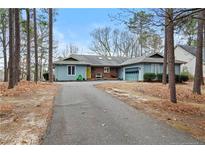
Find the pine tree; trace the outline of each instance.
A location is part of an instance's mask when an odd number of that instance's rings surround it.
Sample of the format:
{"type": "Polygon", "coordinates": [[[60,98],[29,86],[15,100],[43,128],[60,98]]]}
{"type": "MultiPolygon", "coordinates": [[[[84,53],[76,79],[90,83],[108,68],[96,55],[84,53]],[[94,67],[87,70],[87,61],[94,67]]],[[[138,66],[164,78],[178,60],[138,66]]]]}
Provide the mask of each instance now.
{"type": "Polygon", "coordinates": [[[33,11],[34,17],[34,40],[35,54],[35,71],[34,76],[34,80],[37,84],[38,78],[38,51],[37,36],[37,31],[36,16],[36,10],[34,7],[33,11]]]}
{"type": "Polygon", "coordinates": [[[15,63],[14,56],[14,27],[13,23],[14,19],[14,10],[10,8],[9,11],[9,78],[8,89],[14,88],[15,81],[14,68],[15,70],[14,65],[14,61],[15,63]]]}
{"type": "Polygon", "coordinates": [[[53,48],[53,12],[52,8],[49,8],[49,69],[48,67],[49,75],[49,82],[53,82],[53,60],[52,62],[53,54],[53,50],[52,52],[53,48]]]}
{"type": "Polygon", "coordinates": [[[193,92],[199,94],[201,94],[201,90],[202,78],[202,59],[203,43],[203,20],[200,19],[203,19],[203,12],[200,12],[199,15],[198,23],[197,34],[197,44],[196,57],[195,74],[194,79],[193,92]]]}
{"type": "Polygon", "coordinates": [[[168,59],[168,63],[169,79],[170,96],[170,98],[171,102],[176,103],[177,103],[176,93],[175,76],[175,66],[174,49],[174,31],[173,14],[173,10],[172,8],[168,8],[170,9],[166,9],[168,10],[166,11],[169,16],[167,30],[167,45],[168,59]]]}
{"type": "Polygon", "coordinates": [[[19,9],[15,8],[17,9],[13,9],[15,10],[15,54],[14,52],[15,58],[15,84],[17,84],[19,82],[20,78],[20,30],[19,15],[19,9]]]}
{"type": "Polygon", "coordinates": [[[165,14],[165,24],[164,29],[165,33],[164,37],[165,35],[164,48],[164,54],[163,69],[162,82],[163,84],[167,84],[167,32],[168,20],[168,16],[166,15],[166,11],[165,14]]]}
{"type": "Polygon", "coordinates": [[[31,79],[30,70],[31,72],[30,63],[30,9],[26,9],[27,22],[26,20],[27,24],[26,28],[27,36],[27,59],[26,57],[27,61],[27,66],[26,64],[27,68],[27,78],[26,76],[27,81],[30,81],[31,79]]]}

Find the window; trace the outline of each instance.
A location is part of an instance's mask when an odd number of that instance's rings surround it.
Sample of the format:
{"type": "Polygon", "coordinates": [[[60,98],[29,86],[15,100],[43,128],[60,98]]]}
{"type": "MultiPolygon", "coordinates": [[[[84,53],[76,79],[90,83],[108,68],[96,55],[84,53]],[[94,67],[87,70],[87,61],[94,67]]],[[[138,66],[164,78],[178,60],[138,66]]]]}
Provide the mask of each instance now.
{"type": "Polygon", "coordinates": [[[75,66],[70,65],[69,67],[68,65],[68,75],[75,75],[75,66]]]}
{"type": "Polygon", "coordinates": [[[104,73],[110,73],[110,67],[104,67],[104,73]]]}

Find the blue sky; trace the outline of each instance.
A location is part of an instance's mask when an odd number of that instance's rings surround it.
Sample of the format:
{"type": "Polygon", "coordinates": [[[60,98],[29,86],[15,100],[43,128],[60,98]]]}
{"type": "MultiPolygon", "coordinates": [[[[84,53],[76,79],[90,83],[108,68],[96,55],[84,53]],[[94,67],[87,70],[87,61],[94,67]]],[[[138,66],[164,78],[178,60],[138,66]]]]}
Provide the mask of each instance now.
{"type": "Polygon", "coordinates": [[[111,21],[109,15],[114,15],[121,11],[118,9],[58,9],[58,16],[55,18],[57,19],[54,25],[54,35],[57,40],[58,40],[59,44],[59,50],[61,50],[65,48],[65,44],[73,43],[74,44],[78,45],[80,49],[80,52],[86,53],[90,53],[89,49],[89,45],[91,41],[90,34],[90,33],[94,28],[99,27],[108,26],[117,28],[118,27],[115,22],[111,21]]]}

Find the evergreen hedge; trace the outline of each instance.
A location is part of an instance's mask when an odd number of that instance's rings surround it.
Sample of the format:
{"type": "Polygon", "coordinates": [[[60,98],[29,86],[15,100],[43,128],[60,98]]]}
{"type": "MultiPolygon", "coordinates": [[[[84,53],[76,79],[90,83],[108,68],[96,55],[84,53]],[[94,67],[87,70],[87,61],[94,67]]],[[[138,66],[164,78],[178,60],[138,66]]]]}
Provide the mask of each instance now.
{"type": "MultiPolygon", "coordinates": [[[[162,82],[162,80],[163,74],[161,73],[157,74],[153,73],[145,73],[144,76],[144,81],[149,82],[155,81],[162,82]]],[[[175,75],[175,81],[176,83],[180,83],[188,81],[189,79],[188,75],[182,74],[178,75],[175,75]]],[[[167,76],[166,75],[167,78],[167,82],[168,80],[168,73],[167,76]]]]}

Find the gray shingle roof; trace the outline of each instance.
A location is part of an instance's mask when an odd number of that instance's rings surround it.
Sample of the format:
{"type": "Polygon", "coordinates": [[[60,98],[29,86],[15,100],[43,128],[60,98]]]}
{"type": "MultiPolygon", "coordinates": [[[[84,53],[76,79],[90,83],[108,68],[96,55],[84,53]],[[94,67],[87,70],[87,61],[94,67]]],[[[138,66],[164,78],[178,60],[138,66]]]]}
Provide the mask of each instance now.
{"type": "MultiPolygon", "coordinates": [[[[195,46],[181,45],[176,45],[182,48],[194,56],[196,56],[196,53],[197,47],[195,46]]],[[[202,54],[204,54],[203,57],[203,63],[205,63],[205,53],[202,54]]]]}
{"type": "Polygon", "coordinates": [[[92,65],[99,66],[103,65],[103,66],[107,65],[105,66],[117,66],[127,60],[129,58],[123,57],[108,57],[104,56],[92,55],[72,55],[72,57],[78,59],[80,61],[84,61],[90,63],[92,65]]]}
{"type": "Polygon", "coordinates": [[[198,49],[194,46],[182,45],[177,45],[179,46],[188,52],[195,56],[196,56],[196,49],[198,49]]]}
{"type": "Polygon", "coordinates": [[[59,60],[60,61],[55,61],[54,64],[60,64],[58,65],[63,64],[77,65],[89,65],[91,64],[86,62],[80,61],[73,61],[63,60],[65,61],[59,60]]]}
{"type": "MultiPolygon", "coordinates": [[[[151,54],[147,56],[143,56],[134,58],[118,57],[110,57],[94,55],[80,55],[72,54],[67,58],[63,60],[54,62],[54,64],[68,64],[83,65],[100,66],[120,66],[133,64],[140,63],[163,63],[163,56],[158,54],[151,54]]],[[[177,60],[174,62],[180,64],[184,63],[184,62],[177,60]]]]}
{"type": "Polygon", "coordinates": [[[108,57],[104,56],[90,55],[79,55],[73,54],[69,56],[70,57],[65,59],[62,61],[58,61],[54,63],[57,64],[69,64],[67,63],[76,64],[85,64],[95,66],[118,66],[122,63],[128,59],[129,58],[123,57],[108,57]],[[71,57],[77,60],[79,61],[68,61],[67,59],[71,58],[71,57]]]}
{"type": "MultiPolygon", "coordinates": [[[[128,65],[136,63],[163,63],[163,58],[152,58],[144,56],[140,57],[134,58],[128,60],[121,64],[122,65],[128,65]]],[[[183,61],[175,60],[176,65],[177,64],[180,64],[185,63],[183,61]]]]}

